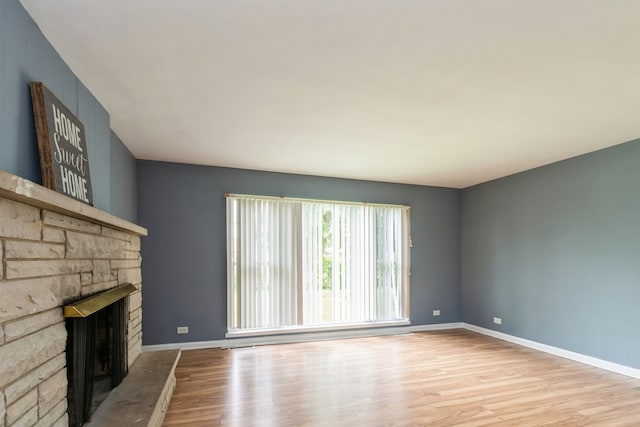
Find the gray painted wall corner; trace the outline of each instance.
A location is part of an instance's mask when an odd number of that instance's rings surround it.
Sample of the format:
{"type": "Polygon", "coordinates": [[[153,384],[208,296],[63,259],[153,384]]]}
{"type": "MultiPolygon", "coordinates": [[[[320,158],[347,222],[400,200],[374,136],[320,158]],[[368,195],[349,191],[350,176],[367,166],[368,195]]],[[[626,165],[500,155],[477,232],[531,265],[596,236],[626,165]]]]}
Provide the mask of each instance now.
{"type": "Polygon", "coordinates": [[[121,140],[115,132],[111,131],[110,134],[110,205],[111,213],[122,218],[137,224],[137,163],[135,158],[121,140]]]}
{"type": "Polygon", "coordinates": [[[465,322],[635,368],[640,368],[640,342],[634,339],[640,314],[636,307],[640,297],[640,199],[637,188],[640,178],[640,140],[631,142],[463,190],[462,195],[462,313],[465,322]],[[492,324],[493,316],[502,317],[502,325],[492,324]]]}

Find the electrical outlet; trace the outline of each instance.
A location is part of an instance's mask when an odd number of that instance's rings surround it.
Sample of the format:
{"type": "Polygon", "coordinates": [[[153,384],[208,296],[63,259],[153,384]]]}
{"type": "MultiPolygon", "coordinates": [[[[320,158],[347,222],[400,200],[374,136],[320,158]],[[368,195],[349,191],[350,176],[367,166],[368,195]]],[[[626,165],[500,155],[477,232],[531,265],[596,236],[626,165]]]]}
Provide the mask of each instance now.
{"type": "Polygon", "coordinates": [[[177,327],[177,334],[187,334],[189,333],[189,329],[188,326],[183,326],[181,327],[177,327]]]}
{"type": "Polygon", "coordinates": [[[500,325],[502,322],[501,318],[497,317],[494,317],[493,319],[493,323],[496,324],[500,325]]]}
{"type": "Polygon", "coordinates": [[[432,314],[434,315],[432,316],[440,316],[440,310],[433,310],[432,314]]]}

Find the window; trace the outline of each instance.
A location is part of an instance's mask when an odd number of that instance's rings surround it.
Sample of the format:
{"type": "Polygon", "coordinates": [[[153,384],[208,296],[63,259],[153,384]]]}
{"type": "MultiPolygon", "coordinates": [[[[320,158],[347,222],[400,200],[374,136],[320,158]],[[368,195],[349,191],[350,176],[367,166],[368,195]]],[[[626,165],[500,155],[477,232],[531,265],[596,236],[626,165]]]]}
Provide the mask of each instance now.
{"type": "Polygon", "coordinates": [[[228,334],[334,326],[375,325],[388,322],[408,322],[409,272],[409,208],[404,206],[364,204],[228,195],[227,200],[228,315],[228,334]]]}

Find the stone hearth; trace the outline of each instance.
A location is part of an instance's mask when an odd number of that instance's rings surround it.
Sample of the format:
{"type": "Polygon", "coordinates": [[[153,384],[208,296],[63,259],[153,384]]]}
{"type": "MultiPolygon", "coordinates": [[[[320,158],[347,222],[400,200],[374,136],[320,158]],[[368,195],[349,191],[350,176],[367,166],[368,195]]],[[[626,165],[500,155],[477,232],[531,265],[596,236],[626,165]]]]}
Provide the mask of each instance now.
{"type": "Polygon", "coordinates": [[[125,284],[133,284],[137,290],[128,297],[127,332],[128,366],[132,365],[141,352],[142,292],[140,237],[147,234],[146,229],[69,198],[4,171],[0,171],[0,329],[0,427],[29,425],[44,426],[67,426],[67,379],[65,349],[67,337],[62,307],[66,302],[125,284]]]}

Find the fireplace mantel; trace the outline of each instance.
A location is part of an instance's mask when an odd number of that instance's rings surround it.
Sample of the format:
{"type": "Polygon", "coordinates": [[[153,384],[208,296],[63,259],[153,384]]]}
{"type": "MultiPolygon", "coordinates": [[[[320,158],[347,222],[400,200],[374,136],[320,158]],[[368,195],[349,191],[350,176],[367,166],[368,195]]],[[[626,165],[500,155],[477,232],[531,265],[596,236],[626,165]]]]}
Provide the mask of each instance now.
{"type": "Polygon", "coordinates": [[[127,364],[129,368],[142,352],[142,280],[140,247],[141,237],[147,235],[147,229],[70,198],[13,174],[0,170],[0,426],[9,427],[23,425],[56,426],[68,425],[67,400],[67,360],[66,356],[67,332],[63,315],[63,305],[81,298],[129,284],[134,288],[127,297],[126,324],[127,364]]]}
{"type": "Polygon", "coordinates": [[[73,217],[108,226],[140,236],[147,236],[147,229],[88,205],[61,194],[28,180],[0,169],[0,196],[13,200],[73,217]]]}

